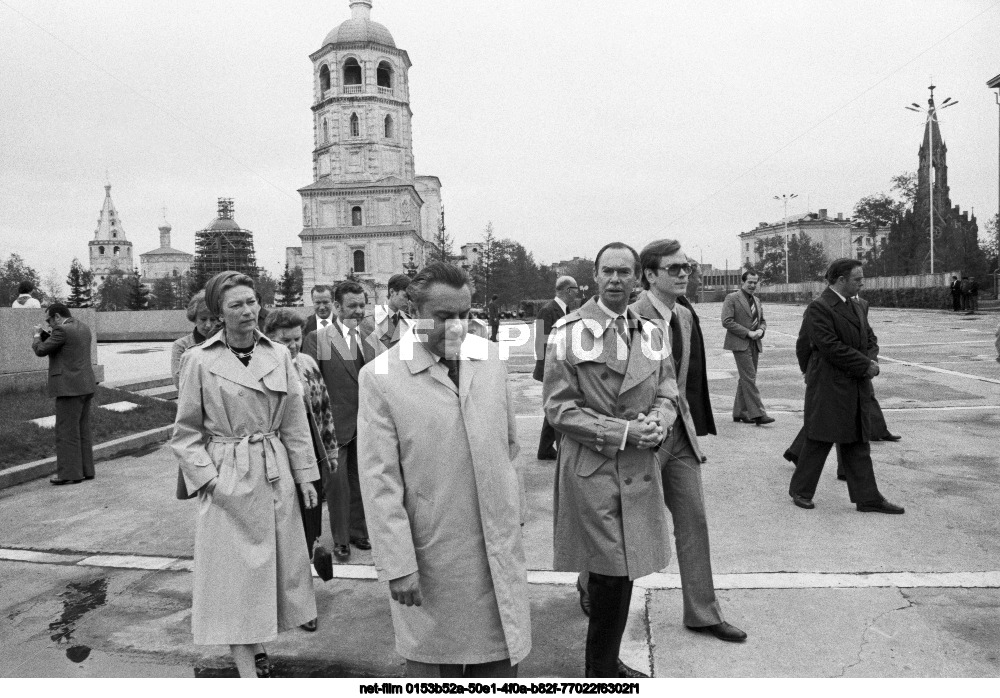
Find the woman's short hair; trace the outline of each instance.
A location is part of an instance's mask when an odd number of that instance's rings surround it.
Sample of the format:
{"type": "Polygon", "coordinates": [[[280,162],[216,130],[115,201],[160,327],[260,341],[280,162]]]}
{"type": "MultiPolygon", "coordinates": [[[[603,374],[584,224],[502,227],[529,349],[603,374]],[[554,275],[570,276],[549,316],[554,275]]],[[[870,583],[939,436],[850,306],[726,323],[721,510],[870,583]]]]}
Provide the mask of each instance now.
{"type": "Polygon", "coordinates": [[[197,317],[203,310],[207,312],[208,308],[205,298],[205,290],[200,290],[190,298],[186,310],[186,316],[189,321],[193,323],[197,321],[197,317]]]}
{"type": "Polygon", "coordinates": [[[464,270],[452,264],[441,262],[433,262],[421,268],[411,281],[407,289],[408,298],[419,308],[426,301],[429,289],[433,284],[440,283],[455,289],[460,289],[470,284],[469,276],[464,270]]]}
{"type": "Polygon", "coordinates": [[[227,290],[240,286],[245,286],[255,291],[254,279],[244,274],[233,271],[223,271],[209,279],[205,286],[205,296],[208,309],[216,318],[222,318],[222,300],[227,290]]]}
{"type": "Polygon", "coordinates": [[[306,321],[290,308],[284,307],[270,309],[263,326],[263,333],[269,336],[281,329],[291,329],[297,327],[304,327],[306,321]]]}
{"type": "Polygon", "coordinates": [[[863,264],[859,259],[844,258],[833,260],[828,268],[825,277],[829,284],[834,284],[840,276],[848,277],[854,268],[863,266],[863,264]]]}

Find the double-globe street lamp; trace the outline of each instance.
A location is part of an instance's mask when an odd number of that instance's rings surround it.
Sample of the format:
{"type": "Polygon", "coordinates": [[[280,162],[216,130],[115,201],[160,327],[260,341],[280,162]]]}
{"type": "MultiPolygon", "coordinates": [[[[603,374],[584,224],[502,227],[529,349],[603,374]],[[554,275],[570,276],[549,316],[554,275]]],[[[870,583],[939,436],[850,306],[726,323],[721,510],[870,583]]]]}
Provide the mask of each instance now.
{"type": "Polygon", "coordinates": [[[775,195],[773,198],[783,202],[784,206],[784,255],[785,277],[785,283],[789,284],[789,271],[788,248],[788,217],[787,213],[788,207],[788,202],[792,199],[797,198],[797,194],[784,194],[780,196],[775,195]]]}
{"type": "Polygon", "coordinates": [[[928,169],[930,238],[930,273],[934,275],[934,151],[934,125],[938,123],[937,113],[938,109],[944,109],[955,105],[959,102],[948,97],[944,100],[939,107],[935,106],[933,95],[934,85],[929,86],[930,96],[927,109],[923,109],[919,104],[914,103],[904,108],[919,113],[926,113],[926,128],[929,138],[928,169]]]}

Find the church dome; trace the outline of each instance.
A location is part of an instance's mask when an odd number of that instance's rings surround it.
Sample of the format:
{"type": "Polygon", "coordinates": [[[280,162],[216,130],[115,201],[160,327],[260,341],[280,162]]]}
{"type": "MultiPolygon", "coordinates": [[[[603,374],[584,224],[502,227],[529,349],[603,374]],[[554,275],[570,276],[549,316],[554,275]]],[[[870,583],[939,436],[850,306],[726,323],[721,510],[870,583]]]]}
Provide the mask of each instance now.
{"type": "Polygon", "coordinates": [[[353,16],[331,31],[323,41],[323,45],[362,42],[372,42],[382,44],[394,48],[396,47],[393,37],[385,26],[370,19],[371,0],[354,0],[350,3],[353,16]]]}
{"type": "Polygon", "coordinates": [[[209,224],[206,229],[212,231],[239,231],[240,229],[239,225],[231,218],[218,217],[212,220],[209,224]]]}

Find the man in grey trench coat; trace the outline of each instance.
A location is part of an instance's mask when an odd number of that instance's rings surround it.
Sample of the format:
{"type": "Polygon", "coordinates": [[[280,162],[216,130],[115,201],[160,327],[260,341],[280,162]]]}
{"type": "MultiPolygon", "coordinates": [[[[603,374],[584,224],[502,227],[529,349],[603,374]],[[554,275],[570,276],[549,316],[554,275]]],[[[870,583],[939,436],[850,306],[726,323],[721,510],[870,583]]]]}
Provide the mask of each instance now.
{"type": "Polygon", "coordinates": [[[361,369],[358,423],[358,458],[374,561],[380,580],[388,582],[397,650],[407,661],[407,675],[416,678],[457,678],[516,677],[518,664],[531,650],[527,573],[522,544],[522,490],[513,463],[518,450],[512,397],[497,344],[465,332],[472,301],[467,275],[460,268],[437,262],[424,267],[413,279],[408,290],[417,310],[415,331],[361,369]]]}
{"type": "Polygon", "coordinates": [[[638,253],[623,243],[610,243],[598,253],[594,268],[599,294],[555,325],[546,356],[543,393],[545,416],[562,435],[554,500],[554,570],[589,572],[588,589],[591,605],[584,666],[588,677],[611,678],[644,676],[620,662],[618,654],[628,615],[633,580],[663,569],[669,561],[668,530],[659,462],[655,450],[676,420],[677,385],[671,362],[663,361],[664,336],[654,323],[644,322],[628,308],[628,299],[639,277],[638,253]]]}

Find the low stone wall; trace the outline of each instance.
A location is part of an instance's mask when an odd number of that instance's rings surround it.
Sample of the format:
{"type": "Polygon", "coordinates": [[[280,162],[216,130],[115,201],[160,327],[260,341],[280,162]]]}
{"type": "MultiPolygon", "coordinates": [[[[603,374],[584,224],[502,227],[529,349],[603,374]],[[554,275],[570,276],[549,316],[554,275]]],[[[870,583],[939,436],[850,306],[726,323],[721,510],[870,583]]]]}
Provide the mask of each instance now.
{"type": "Polygon", "coordinates": [[[191,333],[194,325],[187,319],[185,310],[151,310],[149,311],[120,311],[96,313],[97,318],[96,327],[98,342],[143,341],[172,341],[191,333]]]}
{"type": "MultiPolygon", "coordinates": [[[[27,309],[0,308],[0,394],[34,389],[46,383],[47,379],[49,358],[36,356],[31,348],[35,325],[44,325],[45,315],[43,310],[27,309]]],[[[98,320],[96,312],[91,309],[72,309],[71,314],[90,327],[93,333],[98,320]]],[[[103,367],[97,363],[97,341],[92,343],[91,356],[97,382],[103,381],[104,375],[103,367]]]]}

